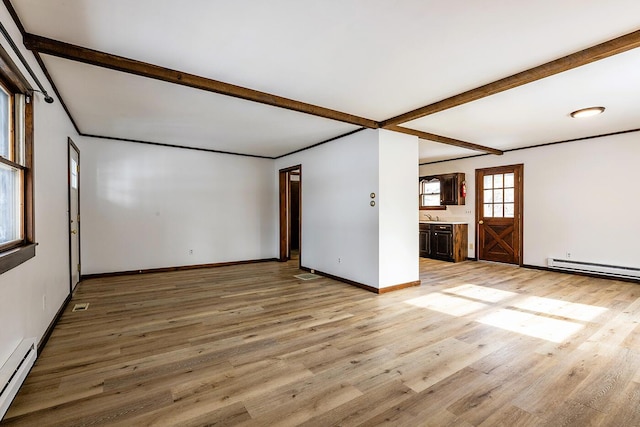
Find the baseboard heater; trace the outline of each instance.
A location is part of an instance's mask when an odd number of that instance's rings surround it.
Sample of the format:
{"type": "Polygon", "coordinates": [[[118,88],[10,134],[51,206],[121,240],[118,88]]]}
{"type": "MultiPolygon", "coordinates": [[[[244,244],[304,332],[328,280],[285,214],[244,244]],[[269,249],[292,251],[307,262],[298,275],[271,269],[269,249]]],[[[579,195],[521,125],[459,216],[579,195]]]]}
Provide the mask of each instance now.
{"type": "Polygon", "coordinates": [[[552,258],[548,258],[547,263],[548,267],[561,270],[595,274],[624,278],[635,279],[640,279],[640,268],[628,267],[577,261],[552,258]]]}
{"type": "Polygon", "coordinates": [[[4,364],[0,370],[0,420],[2,420],[10,405],[31,368],[35,362],[37,355],[36,338],[23,339],[6,362],[4,364]]]}

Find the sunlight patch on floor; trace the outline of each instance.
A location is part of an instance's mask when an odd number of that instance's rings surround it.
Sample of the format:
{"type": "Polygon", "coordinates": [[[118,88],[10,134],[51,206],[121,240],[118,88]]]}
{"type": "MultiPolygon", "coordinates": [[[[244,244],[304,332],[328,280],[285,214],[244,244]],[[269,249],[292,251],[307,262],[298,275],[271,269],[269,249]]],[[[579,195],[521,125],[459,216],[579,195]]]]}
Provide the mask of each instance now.
{"type": "Polygon", "coordinates": [[[571,302],[558,299],[525,295],[509,291],[471,284],[462,285],[410,299],[405,302],[414,306],[423,308],[458,317],[471,315],[484,309],[485,313],[478,313],[474,320],[480,323],[529,336],[559,343],[564,341],[584,327],[584,322],[589,322],[606,312],[607,308],[571,302]],[[565,319],[558,319],[549,316],[557,316],[565,319]]]}
{"type": "Polygon", "coordinates": [[[516,302],[512,305],[517,308],[578,320],[583,321],[590,321],[594,319],[607,311],[607,308],[570,302],[561,300],[534,296],[529,296],[522,300],[516,302]]]}
{"type": "Polygon", "coordinates": [[[561,343],[584,327],[582,324],[572,322],[564,320],[554,319],[530,313],[527,313],[509,309],[499,309],[475,320],[480,323],[529,336],[543,339],[557,343],[561,343]]]}
{"type": "Polygon", "coordinates": [[[470,314],[488,307],[487,305],[479,302],[471,301],[467,299],[448,295],[437,292],[418,297],[405,301],[407,303],[419,307],[424,308],[459,317],[470,314]]]}
{"type": "Polygon", "coordinates": [[[518,293],[471,284],[466,284],[452,288],[446,289],[445,292],[479,300],[495,303],[511,298],[513,298],[520,295],[518,293]]]}

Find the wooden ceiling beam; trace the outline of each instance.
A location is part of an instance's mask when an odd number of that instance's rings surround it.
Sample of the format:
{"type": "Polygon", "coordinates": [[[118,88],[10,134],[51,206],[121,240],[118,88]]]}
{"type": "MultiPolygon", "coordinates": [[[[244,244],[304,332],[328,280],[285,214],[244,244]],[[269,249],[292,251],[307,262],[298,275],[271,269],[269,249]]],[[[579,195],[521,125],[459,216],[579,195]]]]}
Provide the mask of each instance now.
{"type": "Polygon", "coordinates": [[[472,143],[447,137],[429,133],[396,125],[389,125],[384,128],[389,130],[407,134],[417,136],[422,139],[441,143],[467,149],[489,153],[489,154],[502,155],[503,151],[493,148],[472,143]]]}
{"type": "Polygon", "coordinates": [[[404,123],[489,96],[551,76],[569,70],[636,48],[640,46],[640,29],[622,36],[527,70],[459,94],[428,105],[394,117],[380,123],[383,128],[404,123]]]}
{"type": "Polygon", "coordinates": [[[329,119],[367,128],[379,128],[378,122],[365,118],[334,110],[251,89],[191,74],[135,60],[86,48],[31,34],[24,33],[24,43],[27,49],[37,52],[101,67],[172,83],[273,106],[329,119]]]}
{"type": "MultiPolygon", "coordinates": [[[[368,128],[379,128],[381,124],[376,121],[310,104],[211,79],[131,59],[86,48],[31,34],[24,33],[24,44],[28,49],[41,54],[45,54],[114,70],[203,90],[308,114],[368,128]]],[[[429,133],[388,124],[387,129],[450,145],[493,154],[502,154],[502,151],[476,144],[429,133]]]]}

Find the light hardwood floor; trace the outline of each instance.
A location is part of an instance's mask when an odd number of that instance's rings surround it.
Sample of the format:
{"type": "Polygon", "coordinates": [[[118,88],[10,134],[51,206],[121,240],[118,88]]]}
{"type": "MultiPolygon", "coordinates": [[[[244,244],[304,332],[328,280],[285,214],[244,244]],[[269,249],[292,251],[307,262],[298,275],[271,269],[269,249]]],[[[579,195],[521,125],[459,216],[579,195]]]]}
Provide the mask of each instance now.
{"type": "Polygon", "coordinates": [[[575,425],[640,426],[640,286],[635,284],[539,271],[505,265],[471,262],[453,264],[424,259],[420,260],[422,285],[380,296],[327,278],[303,282],[292,276],[300,272],[293,263],[270,263],[83,281],[4,420],[7,425],[49,426],[140,425],[314,425],[552,426],[575,425]],[[71,313],[73,303],[90,302],[89,311],[71,313]]]}

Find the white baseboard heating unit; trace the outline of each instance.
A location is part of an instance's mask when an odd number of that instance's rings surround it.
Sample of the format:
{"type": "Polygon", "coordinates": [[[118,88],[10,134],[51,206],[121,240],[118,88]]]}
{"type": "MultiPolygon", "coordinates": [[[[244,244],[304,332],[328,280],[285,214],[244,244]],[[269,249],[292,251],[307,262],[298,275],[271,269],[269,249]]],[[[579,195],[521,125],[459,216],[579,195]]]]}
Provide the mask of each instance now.
{"type": "Polygon", "coordinates": [[[603,275],[622,278],[635,279],[640,279],[640,268],[628,267],[577,261],[552,258],[547,258],[547,265],[552,268],[562,270],[603,275]]]}
{"type": "Polygon", "coordinates": [[[36,339],[31,337],[30,339],[23,339],[0,370],[0,421],[3,418],[24,380],[35,362],[37,356],[36,339]]]}

